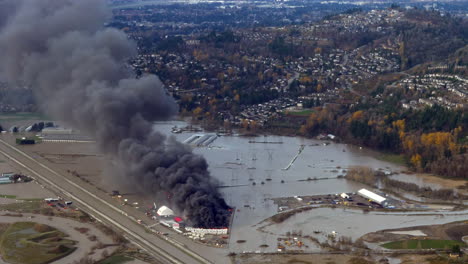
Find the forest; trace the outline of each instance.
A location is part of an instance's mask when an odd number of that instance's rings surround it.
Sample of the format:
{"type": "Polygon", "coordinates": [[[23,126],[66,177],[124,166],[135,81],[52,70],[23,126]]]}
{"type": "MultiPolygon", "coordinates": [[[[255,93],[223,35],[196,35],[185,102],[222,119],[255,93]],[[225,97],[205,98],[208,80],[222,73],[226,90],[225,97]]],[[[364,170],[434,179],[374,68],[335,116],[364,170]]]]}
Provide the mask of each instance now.
{"type": "Polygon", "coordinates": [[[394,112],[387,114],[380,109],[386,106],[379,105],[367,110],[348,111],[342,107],[334,107],[320,108],[309,116],[306,122],[301,128],[301,133],[307,136],[312,136],[321,133],[334,133],[345,141],[393,153],[403,154],[408,164],[417,171],[434,173],[447,177],[468,179],[468,156],[466,143],[467,139],[468,117],[463,110],[449,110],[437,105],[419,110],[402,110],[395,105],[394,112]]]}

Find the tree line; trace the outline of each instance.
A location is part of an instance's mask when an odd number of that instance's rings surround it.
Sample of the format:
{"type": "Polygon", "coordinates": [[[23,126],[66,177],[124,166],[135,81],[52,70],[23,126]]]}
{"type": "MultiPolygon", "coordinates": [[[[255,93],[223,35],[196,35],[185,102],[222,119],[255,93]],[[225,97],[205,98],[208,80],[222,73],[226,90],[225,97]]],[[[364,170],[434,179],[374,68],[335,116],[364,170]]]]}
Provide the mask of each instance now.
{"type": "Polygon", "coordinates": [[[351,112],[343,107],[336,107],[318,108],[316,112],[311,114],[301,128],[301,134],[308,136],[312,136],[322,133],[333,133],[348,142],[398,154],[403,154],[409,166],[418,171],[434,173],[447,177],[468,179],[468,173],[467,134],[468,118],[464,110],[449,110],[436,105],[420,110],[406,110],[383,115],[374,109],[362,110],[351,112]]]}

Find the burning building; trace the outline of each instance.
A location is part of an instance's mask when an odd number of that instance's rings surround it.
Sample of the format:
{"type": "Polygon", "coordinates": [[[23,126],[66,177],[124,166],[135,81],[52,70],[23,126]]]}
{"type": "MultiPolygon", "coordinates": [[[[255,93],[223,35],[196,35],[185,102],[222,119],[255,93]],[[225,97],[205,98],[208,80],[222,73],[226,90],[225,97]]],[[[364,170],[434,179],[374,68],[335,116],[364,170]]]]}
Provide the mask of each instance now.
{"type": "Polygon", "coordinates": [[[174,215],[174,211],[168,207],[166,206],[162,206],[157,210],[156,215],[157,213],[157,218],[160,222],[161,224],[166,226],[172,228],[180,229],[185,227],[185,223],[183,219],[181,217],[177,216],[174,215]]]}

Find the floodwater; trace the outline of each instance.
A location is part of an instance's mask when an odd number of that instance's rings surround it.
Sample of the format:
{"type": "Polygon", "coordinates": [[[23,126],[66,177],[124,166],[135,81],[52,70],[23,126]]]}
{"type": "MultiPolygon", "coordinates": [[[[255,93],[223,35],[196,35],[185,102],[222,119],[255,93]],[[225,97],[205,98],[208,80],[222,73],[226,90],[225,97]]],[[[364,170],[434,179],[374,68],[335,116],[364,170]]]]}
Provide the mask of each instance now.
{"type": "Polygon", "coordinates": [[[346,236],[350,237],[354,240],[367,233],[377,230],[398,228],[412,226],[439,224],[468,219],[468,211],[463,211],[443,214],[431,212],[405,213],[393,213],[373,212],[365,213],[361,210],[338,208],[318,208],[307,212],[297,214],[280,224],[268,227],[265,229],[273,233],[280,232],[282,233],[294,229],[299,229],[303,231],[303,235],[309,235],[314,236],[313,231],[320,231],[324,235],[331,234],[333,230],[340,236],[346,236]]]}
{"type": "MultiPolygon", "coordinates": [[[[207,160],[211,174],[220,181],[221,191],[229,205],[236,208],[231,229],[230,252],[256,251],[267,252],[276,251],[277,238],[289,231],[302,230],[304,235],[316,230],[326,232],[336,231],[340,235],[357,238],[367,233],[383,229],[417,225],[435,224],[468,219],[468,212],[441,217],[440,215],[417,215],[370,213],[364,214],[359,210],[349,210],[325,208],[316,209],[296,215],[281,224],[267,227],[269,234],[257,230],[261,221],[277,213],[277,206],[272,203],[271,198],[307,195],[334,194],[345,192],[355,192],[367,186],[336,177],[344,174],[349,167],[358,165],[395,172],[404,171],[404,167],[375,159],[376,153],[367,149],[354,146],[323,141],[298,137],[272,136],[244,137],[234,135],[232,136],[221,136],[207,147],[196,147],[193,152],[203,155],[207,160]],[[315,181],[300,181],[308,178],[327,178],[315,181]],[[267,244],[268,248],[260,248],[261,244],[267,244]],[[238,240],[245,240],[245,243],[237,243],[238,240]]],[[[188,125],[184,122],[175,121],[155,124],[155,129],[182,141],[199,132],[185,132],[176,135],[170,132],[173,126],[183,127],[188,125]]],[[[308,251],[319,250],[311,246],[308,251]]]]}

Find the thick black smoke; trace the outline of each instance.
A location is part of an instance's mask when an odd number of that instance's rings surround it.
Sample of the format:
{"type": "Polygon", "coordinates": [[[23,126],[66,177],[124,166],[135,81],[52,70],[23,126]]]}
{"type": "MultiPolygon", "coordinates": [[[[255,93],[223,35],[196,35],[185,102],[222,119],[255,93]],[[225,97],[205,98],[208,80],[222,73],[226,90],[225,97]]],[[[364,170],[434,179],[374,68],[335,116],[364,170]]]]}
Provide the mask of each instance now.
{"type": "Polygon", "coordinates": [[[115,157],[125,169],[125,174],[146,191],[156,194],[162,192],[171,194],[173,204],[184,213],[195,226],[206,227],[219,227],[228,225],[228,207],[218,191],[208,171],[207,164],[203,157],[193,154],[190,148],[153,130],[152,121],[167,120],[177,112],[177,107],[172,97],[168,96],[160,80],[155,75],[148,75],[138,79],[125,66],[129,57],[135,55],[136,47],[122,32],[114,29],[104,29],[103,25],[110,15],[103,0],[0,0],[1,13],[0,24],[0,75],[10,83],[23,82],[31,86],[43,110],[57,119],[62,120],[94,136],[103,151],[115,157]]]}

